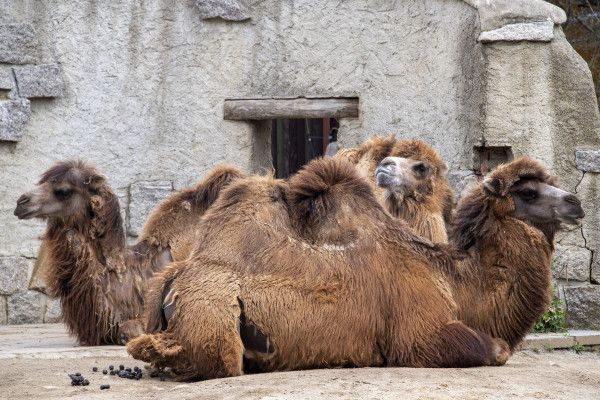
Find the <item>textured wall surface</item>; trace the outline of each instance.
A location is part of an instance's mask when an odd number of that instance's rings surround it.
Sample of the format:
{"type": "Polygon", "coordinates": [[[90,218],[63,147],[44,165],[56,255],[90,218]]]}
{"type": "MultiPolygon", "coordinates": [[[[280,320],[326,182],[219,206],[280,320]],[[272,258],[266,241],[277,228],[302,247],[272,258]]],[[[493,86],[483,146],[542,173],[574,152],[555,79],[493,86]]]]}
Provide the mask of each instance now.
{"type": "MultiPolygon", "coordinates": [[[[23,46],[0,45],[0,104],[30,96],[30,114],[10,122],[22,128],[17,142],[0,141],[0,265],[13,264],[0,270],[0,323],[54,320],[59,307],[21,284],[30,280],[44,224],[37,221],[18,221],[12,214],[16,200],[55,160],[80,157],[98,166],[118,193],[130,236],[135,235],[152,204],[176,190],[196,181],[217,164],[227,162],[253,172],[270,164],[269,124],[223,121],[223,102],[226,98],[359,96],[360,118],[340,120],[339,140],[342,146],[352,146],[375,134],[395,133],[400,137],[420,137],[435,146],[446,160],[457,189],[476,179],[473,146],[489,143],[510,146],[514,153],[538,156],[562,177],[568,189],[586,191],[586,205],[597,213],[596,173],[579,171],[575,164],[575,148],[583,146],[598,150],[598,115],[593,113],[588,93],[594,94],[587,68],[569,46],[557,25],[552,33],[546,25],[564,22],[564,13],[539,0],[498,1],[498,8],[490,7],[489,2],[450,0],[354,0],[338,2],[293,1],[139,1],[99,2],[91,0],[48,1],[0,0],[0,37],[18,36],[23,46]],[[533,21],[534,25],[507,27],[520,14],[519,22],[533,21]],[[478,41],[483,29],[490,32],[484,45],[478,41]],[[35,310],[35,316],[23,314],[27,308],[35,310]],[[18,79],[26,83],[19,94],[18,79]],[[18,277],[19,287],[14,287],[13,277],[18,277]]],[[[588,262],[596,266],[600,240],[592,218],[583,230],[567,235],[560,252],[564,264],[588,262]]],[[[580,266],[576,276],[585,277],[585,266],[580,266]]],[[[29,287],[40,287],[36,278],[29,287]]]]}

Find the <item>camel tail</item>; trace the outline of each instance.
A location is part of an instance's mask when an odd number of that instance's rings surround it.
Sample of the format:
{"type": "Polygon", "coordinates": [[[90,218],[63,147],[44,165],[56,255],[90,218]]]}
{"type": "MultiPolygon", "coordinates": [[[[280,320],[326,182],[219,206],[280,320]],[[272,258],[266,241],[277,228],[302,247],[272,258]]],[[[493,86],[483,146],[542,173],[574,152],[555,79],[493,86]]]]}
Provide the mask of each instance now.
{"type": "Polygon", "coordinates": [[[151,333],[165,330],[174,311],[177,297],[173,284],[175,279],[184,266],[184,264],[175,262],[166,267],[163,271],[155,274],[149,284],[149,289],[145,298],[144,315],[144,319],[147,333],[151,333]]]}
{"type": "Polygon", "coordinates": [[[215,202],[222,189],[229,185],[234,180],[246,176],[243,172],[233,167],[225,165],[216,167],[203,181],[199,183],[194,192],[194,204],[199,208],[206,210],[215,202]]]}
{"type": "Polygon", "coordinates": [[[351,202],[358,197],[367,198],[377,204],[371,189],[366,181],[360,177],[351,163],[345,160],[336,158],[323,158],[312,161],[290,179],[288,200],[295,219],[304,223],[309,223],[315,219],[327,215],[334,215],[342,201],[351,202]]]}

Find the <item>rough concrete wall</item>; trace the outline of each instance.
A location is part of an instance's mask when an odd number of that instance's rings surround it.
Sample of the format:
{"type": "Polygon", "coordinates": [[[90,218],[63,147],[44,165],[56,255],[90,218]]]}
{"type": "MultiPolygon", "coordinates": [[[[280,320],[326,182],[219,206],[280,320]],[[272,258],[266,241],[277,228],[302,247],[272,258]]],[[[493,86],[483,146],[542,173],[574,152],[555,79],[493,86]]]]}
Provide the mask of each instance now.
{"type": "MultiPolygon", "coordinates": [[[[16,23],[30,24],[34,32],[23,37],[34,55],[30,61],[9,53],[4,68],[15,62],[58,65],[64,84],[57,98],[31,98],[31,112],[18,142],[0,142],[0,262],[29,279],[44,225],[37,221],[18,221],[12,214],[17,196],[35,183],[41,173],[57,159],[81,157],[99,166],[119,195],[130,235],[135,233],[145,212],[172,187],[178,189],[199,179],[217,164],[225,161],[246,169],[257,169],[269,163],[269,134],[264,125],[222,120],[224,98],[307,96],[360,96],[361,118],[341,121],[340,140],[344,145],[354,145],[370,135],[395,132],[404,137],[419,136],[435,144],[452,165],[462,168],[479,125],[480,57],[476,10],[460,0],[348,1],[342,2],[282,1],[244,2],[251,19],[241,22],[228,22],[218,18],[205,20],[195,1],[137,1],[101,2],[90,0],[18,1],[0,0],[0,26],[16,23]]],[[[14,291],[0,293],[0,321],[19,322],[42,321],[57,308],[22,285],[14,291]],[[26,307],[35,310],[28,315],[20,315],[26,307]]],[[[12,278],[0,270],[0,282],[10,282],[12,278]]],[[[4,45],[1,52],[21,51],[4,45]]],[[[15,89],[7,78],[1,85],[15,89]]],[[[13,35],[19,32],[10,26],[6,31],[13,35]]]]}

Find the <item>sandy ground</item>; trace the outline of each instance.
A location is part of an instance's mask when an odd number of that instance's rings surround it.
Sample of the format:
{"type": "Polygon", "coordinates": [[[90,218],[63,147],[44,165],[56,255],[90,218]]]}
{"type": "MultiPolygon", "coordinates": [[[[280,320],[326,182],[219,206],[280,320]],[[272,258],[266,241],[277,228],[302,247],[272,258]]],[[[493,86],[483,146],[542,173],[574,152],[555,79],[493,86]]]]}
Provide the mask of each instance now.
{"type": "Polygon", "coordinates": [[[68,399],[72,398],[99,399],[308,399],[322,398],[351,399],[592,399],[600,400],[600,352],[586,352],[579,354],[569,351],[540,352],[518,351],[505,366],[467,369],[429,369],[385,368],[314,370],[251,375],[240,377],[183,384],[149,377],[147,373],[138,381],[103,375],[101,371],[109,365],[143,366],[124,352],[123,347],[109,346],[88,348],[75,346],[72,340],[66,336],[61,326],[34,328],[0,327],[0,399],[68,399]],[[71,387],[68,373],[81,372],[91,383],[85,387],[71,387]],[[110,390],[99,390],[100,384],[110,384],[110,390]],[[99,372],[92,372],[92,366],[98,366],[99,372]]]}

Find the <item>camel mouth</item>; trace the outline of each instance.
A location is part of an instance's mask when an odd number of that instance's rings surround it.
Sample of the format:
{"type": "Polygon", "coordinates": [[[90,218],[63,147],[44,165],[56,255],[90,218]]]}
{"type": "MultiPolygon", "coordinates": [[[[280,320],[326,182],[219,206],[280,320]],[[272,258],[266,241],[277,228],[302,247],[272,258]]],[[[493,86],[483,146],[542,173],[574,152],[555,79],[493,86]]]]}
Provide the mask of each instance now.
{"type": "Polygon", "coordinates": [[[564,216],[560,218],[560,222],[565,225],[570,226],[582,226],[583,222],[583,216],[579,217],[564,216]]]}
{"type": "Polygon", "coordinates": [[[28,209],[20,206],[20,205],[15,208],[15,209],[13,213],[19,220],[23,220],[32,219],[36,217],[37,209],[28,209]]]}

